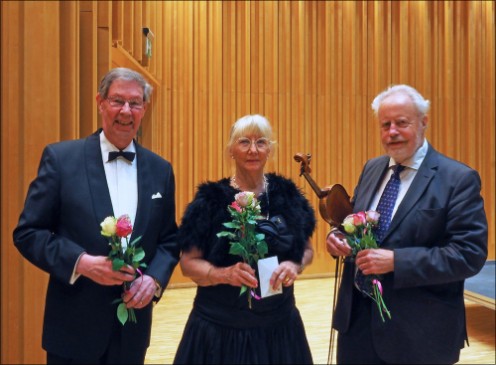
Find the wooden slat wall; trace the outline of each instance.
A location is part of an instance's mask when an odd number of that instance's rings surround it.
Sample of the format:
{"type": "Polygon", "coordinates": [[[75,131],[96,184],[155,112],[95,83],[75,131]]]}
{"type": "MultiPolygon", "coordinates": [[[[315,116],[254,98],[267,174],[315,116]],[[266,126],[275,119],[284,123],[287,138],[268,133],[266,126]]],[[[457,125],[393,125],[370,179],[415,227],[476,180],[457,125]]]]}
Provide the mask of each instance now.
{"type": "MultiPolygon", "coordinates": [[[[126,66],[142,71],[156,88],[143,126],[140,141],[173,163],[176,175],[177,215],[178,221],[200,182],[232,174],[232,163],[224,151],[231,124],[238,118],[249,113],[265,114],[272,122],[278,144],[276,154],[267,168],[292,178],[302,188],[318,213],[318,199],[299,173],[299,165],[292,159],[296,152],[312,153],[312,176],[322,187],[341,182],[351,194],[365,160],[382,153],[378,130],[369,106],[373,97],[391,83],[411,83],[432,102],[427,138],[440,151],[480,171],[490,230],[489,234],[490,258],[495,259],[496,125],[495,102],[495,4],[487,1],[263,1],[202,1],[132,2],[116,0],[112,1],[36,2],[7,1],[1,3],[1,103],[1,335],[0,362],[5,363],[41,363],[46,358],[40,346],[42,317],[47,276],[22,258],[12,244],[12,236],[29,183],[35,175],[42,149],[47,143],[86,136],[100,126],[94,97],[100,77],[111,67],[126,66]],[[151,59],[145,59],[141,27],[149,27],[155,34],[151,59]]],[[[327,226],[320,219],[314,237],[315,261],[305,272],[308,276],[329,275],[332,263],[323,247],[327,226]]],[[[176,269],[172,283],[179,285],[190,282],[176,269]]]]}
{"type": "MultiPolygon", "coordinates": [[[[302,187],[317,210],[319,202],[309,187],[298,175],[299,170],[293,159],[295,152],[311,152],[314,156],[312,165],[314,179],[324,186],[340,182],[351,192],[363,164],[368,158],[383,153],[369,103],[377,93],[391,83],[411,83],[433,102],[428,138],[439,150],[472,166],[486,176],[483,193],[488,205],[488,220],[494,223],[494,148],[489,143],[490,154],[482,154],[483,138],[490,139],[494,134],[480,132],[493,127],[494,108],[489,101],[494,99],[494,72],[487,67],[494,64],[494,51],[482,43],[488,37],[494,40],[494,31],[486,13],[494,14],[494,6],[483,2],[233,2],[225,1],[204,3],[170,3],[175,21],[171,25],[178,38],[172,54],[172,111],[170,115],[175,125],[171,159],[176,167],[178,188],[178,218],[192,198],[197,184],[207,179],[216,179],[231,173],[231,164],[221,158],[231,123],[237,118],[248,113],[260,113],[269,117],[274,125],[279,146],[274,159],[267,168],[291,177],[302,187]],[[482,89],[485,83],[493,87],[482,109],[482,89]],[[205,37],[213,54],[205,52],[201,45],[205,37]],[[475,124],[462,123],[470,115],[475,124]],[[483,67],[481,60],[492,60],[483,67]],[[205,78],[219,81],[211,83],[205,82],[205,78]],[[479,40],[474,43],[468,42],[471,38],[479,40]],[[483,70],[489,77],[482,77],[483,70]]],[[[306,273],[318,275],[331,270],[323,242],[327,227],[320,221],[315,237],[316,260],[306,273]]],[[[494,224],[489,237],[494,257],[494,224]]],[[[180,273],[176,272],[175,282],[183,282],[180,273]]]]}

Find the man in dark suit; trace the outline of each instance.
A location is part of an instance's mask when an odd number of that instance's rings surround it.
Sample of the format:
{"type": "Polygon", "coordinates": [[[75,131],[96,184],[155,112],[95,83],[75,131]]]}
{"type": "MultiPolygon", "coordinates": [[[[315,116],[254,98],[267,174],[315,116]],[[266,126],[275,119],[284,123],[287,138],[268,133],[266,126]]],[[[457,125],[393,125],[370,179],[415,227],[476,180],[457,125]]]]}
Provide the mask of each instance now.
{"type": "Polygon", "coordinates": [[[13,235],[15,244],[21,254],[36,266],[50,274],[46,300],[42,344],[47,353],[47,363],[134,363],[143,363],[150,340],[153,302],[158,301],[168,283],[180,255],[175,239],[177,228],[175,216],[175,184],[173,170],[169,162],[138,144],[134,140],[150,99],[152,88],[139,73],[123,68],[112,69],[102,80],[96,98],[104,129],[84,139],[51,144],[44,149],[37,176],[30,185],[23,211],[13,235]],[[101,233],[101,223],[108,216],[118,217],[127,213],[134,227],[131,240],[142,235],[139,245],[144,248],[146,268],[140,276],[131,266],[125,266],[119,271],[112,271],[112,262],[107,259],[110,249],[108,241],[101,233]],[[128,308],[134,308],[137,323],[126,322],[124,326],[117,320],[115,299],[122,297],[128,308]],[[123,294],[122,287],[123,282],[132,282],[131,289],[123,294]],[[118,156],[114,159],[108,158],[113,154],[118,156]]]}
{"type": "MultiPolygon", "coordinates": [[[[467,337],[464,302],[464,280],[480,271],[487,256],[487,222],[480,190],[481,184],[479,174],[470,168],[437,152],[427,141],[424,135],[428,120],[429,101],[424,99],[415,89],[406,85],[396,85],[379,94],[371,104],[379,122],[382,143],[387,155],[372,159],[365,164],[352,198],[353,212],[376,210],[394,165],[401,164],[405,169],[399,173],[399,190],[392,211],[392,220],[379,242],[380,248],[359,251],[354,262],[348,257],[345,261],[338,299],[333,318],[333,326],[338,332],[337,363],[392,363],[396,364],[415,363],[456,363],[467,337]],[[391,319],[382,320],[375,303],[357,290],[354,281],[360,271],[365,275],[382,275],[383,299],[391,314],[391,319]]],[[[334,228],[326,239],[327,251],[333,256],[350,256],[351,250],[342,234],[334,228]]]]}

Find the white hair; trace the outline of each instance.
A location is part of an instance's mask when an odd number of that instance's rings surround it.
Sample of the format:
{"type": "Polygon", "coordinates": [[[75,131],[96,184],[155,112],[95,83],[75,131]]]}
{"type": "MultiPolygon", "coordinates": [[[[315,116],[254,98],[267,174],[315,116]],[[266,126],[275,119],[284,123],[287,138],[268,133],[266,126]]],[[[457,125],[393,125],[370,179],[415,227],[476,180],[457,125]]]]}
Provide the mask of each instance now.
{"type": "Polygon", "coordinates": [[[240,118],[235,122],[231,129],[229,143],[228,141],[227,148],[229,149],[237,139],[243,136],[254,134],[258,134],[262,137],[267,138],[272,144],[272,128],[267,118],[260,115],[256,114],[254,115],[247,115],[240,118]]]}
{"type": "Polygon", "coordinates": [[[428,112],[430,107],[430,101],[425,99],[416,89],[408,85],[401,84],[399,85],[393,85],[389,87],[376,96],[371,104],[371,107],[377,117],[380,106],[384,100],[384,99],[394,94],[399,93],[405,94],[410,97],[413,103],[421,116],[425,116],[428,112]]]}

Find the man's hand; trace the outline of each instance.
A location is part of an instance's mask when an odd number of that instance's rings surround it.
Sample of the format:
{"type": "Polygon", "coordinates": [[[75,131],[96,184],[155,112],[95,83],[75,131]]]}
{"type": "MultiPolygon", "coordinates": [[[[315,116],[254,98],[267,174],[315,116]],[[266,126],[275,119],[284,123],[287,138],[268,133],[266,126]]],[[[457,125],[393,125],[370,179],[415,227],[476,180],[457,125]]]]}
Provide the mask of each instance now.
{"type": "Polygon", "coordinates": [[[148,305],[152,300],[157,289],[154,278],[148,275],[144,275],[142,276],[138,276],[132,283],[130,289],[123,294],[122,298],[127,308],[134,308],[139,309],[144,307],[148,305]]]}
{"type": "Polygon", "coordinates": [[[80,274],[99,284],[108,286],[115,285],[121,285],[125,282],[133,280],[136,271],[130,266],[124,266],[118,271],[114,271],[112,268],[112,262],[105,256],[93,256],[85,253],[81,256],[76,268],[76,273],[80,274]]]}
{"type": "Polygon", "coordinates": [[[361,270],[364,275],[377,274],[383,274],[394,271],[394,251],[385,249],[366,249],[358,252],[355,261],[357,267],[361,270]]]}
{"type": "Polygon", "coordinates": [[[332,230],[328,235],[326,241],[326,246],[327,250],[333,257],[346,256],[350,256],[352,252],[351,246],[349,246],[343,233],[338,230],[332,230]]]}

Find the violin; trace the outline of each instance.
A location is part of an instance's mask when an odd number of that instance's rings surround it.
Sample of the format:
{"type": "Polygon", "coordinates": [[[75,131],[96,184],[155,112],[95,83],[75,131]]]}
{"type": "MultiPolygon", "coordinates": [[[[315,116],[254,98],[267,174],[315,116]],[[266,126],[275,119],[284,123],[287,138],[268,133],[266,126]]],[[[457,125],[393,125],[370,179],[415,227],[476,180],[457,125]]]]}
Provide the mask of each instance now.
{"type": "Polygon", "coordinates": [[[300,176],[303,175],[319,198],[319,211],[321,216],[331,227],[338,228],[347,216],[352,213],[353,208],[350,202],[350,197],[343,186],[339,184],[335,184],[321,189],[310,175],[311,170],[310,166],[311,154],[307,154],[297,153],[294,157],[295,161],[300,162],[300,176]]]}
{"type": "MultiPolygon", "coordinates": [[[[300,162],[300,176],[303,175],[319,198],[319,211],[322,218],[333,228],[341,229],[341,224],[348,215],[352,213],[353,209],[350,201],[350,197],[343,186],[339,184],[335,184],[321,189],[316,183],[310,175],[311,170],[310,167],[311,154],[307,154],[297,153],[294,157],[295,161],[300,162]]],[[[337,301],[338,289],[340,285],[343,267],[344,258],[336,258],[334,281],[332,310],[333,316],[335,311],[337,301]]],[[[331,364],[333,359],[336,332],[332,326],[332,319],[329,345],[328,360],[327,364],[331,364]]]]}

